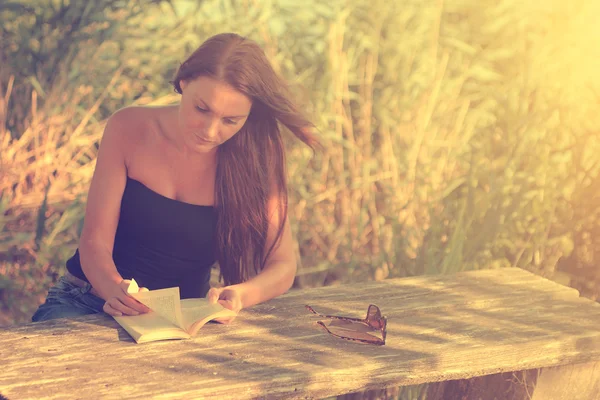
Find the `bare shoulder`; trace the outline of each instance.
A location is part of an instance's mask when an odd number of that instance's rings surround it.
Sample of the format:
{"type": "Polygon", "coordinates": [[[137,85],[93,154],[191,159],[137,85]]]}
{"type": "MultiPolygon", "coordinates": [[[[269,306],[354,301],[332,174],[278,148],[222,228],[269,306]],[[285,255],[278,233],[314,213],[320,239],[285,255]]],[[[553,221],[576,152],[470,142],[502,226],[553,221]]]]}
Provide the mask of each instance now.
{"type": "Polygon", "coordinates": [[[162,108],[157,108],[141,106],[130,106],[119,109],[108,118],[104,135],[111,137],[110,139],[120,142],[123,146],[132,145],[148,140],[147,136],[156,130],[155,128],[157,124],[158,116],[163,112],[162,108]]]}
{"type": "Polygon", "coordinates": [[[110,118],[120,123],[131,124],[136,124],[143,123],[149,118],[147,117],[152,117],[164,112],[165,107],[136,106],[127,106],[116,111],[112,114],[110,118]]]}
{"type": "Polygon", "coordinates": [[[141,130],[143,130],[144,126],[147,122],[146,118],[148,113],[143,107],[135,106],[130,106],[128,107],[122,108],[113,113],[107,120],[106,133],[121,135],[127,135],[129,136],[134,135],[141,130]]]}

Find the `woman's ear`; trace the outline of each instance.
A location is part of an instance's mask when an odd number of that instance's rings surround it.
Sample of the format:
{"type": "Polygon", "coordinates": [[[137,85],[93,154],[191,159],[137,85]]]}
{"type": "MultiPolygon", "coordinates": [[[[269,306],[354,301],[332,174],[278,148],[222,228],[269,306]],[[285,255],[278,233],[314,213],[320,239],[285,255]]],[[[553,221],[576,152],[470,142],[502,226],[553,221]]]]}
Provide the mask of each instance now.
{"type": "Polygon", "coordinates": [[[188,83],[186,80],[181,79],[179,83],[180,87],[182,91],[184,90],[188,83]]]}

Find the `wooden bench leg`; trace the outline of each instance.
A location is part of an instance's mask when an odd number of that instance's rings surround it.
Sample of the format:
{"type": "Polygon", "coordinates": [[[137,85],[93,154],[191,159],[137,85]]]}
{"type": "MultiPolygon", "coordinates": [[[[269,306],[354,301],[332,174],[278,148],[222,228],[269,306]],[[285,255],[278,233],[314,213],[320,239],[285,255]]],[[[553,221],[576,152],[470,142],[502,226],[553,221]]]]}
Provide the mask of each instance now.
{"type": "Polygon", "coordinates": [[[575,364],[546,368],[489,375],[468,379],[447,381],[428,384],[427,400],[439,400],[452,399],[471,400],[492,399],[501,400],[505,399],[518,400],[600,400],[600,361],[580,364],[575,364]]]}
{"type": "Polygon", "coordinates": [[[450,399],[471,400],[529,400],[534,390],[537,374],[537,370],[529,370],[494,374],[466,379],[437,382],[428,384],[426,400],[446,400],[450,399]]]}
{"type": "Polygon", "coordinates": [[[541,369],[533,395],[531,400],[595,400],[600,399],[600,362],[589,362],[591,363],[576,364],[554,367],[545,368],[541,369]]]}
{"type": "MultiPolygon", "coordinates": [[[[600,400],[600,362],[577,364],[489,375],[467,379],[438,382],[425,385],[426,400],[446,400],[450,399],[473,400],[491,399],[500,400],[600,400]]],[[[367,391],[339,396],[338,400],[385,400],[398,398],[398,391],[406,388],[395,388],[367,391]]],[[[411,398],[423,398],[419,395],[411,398]]]]}

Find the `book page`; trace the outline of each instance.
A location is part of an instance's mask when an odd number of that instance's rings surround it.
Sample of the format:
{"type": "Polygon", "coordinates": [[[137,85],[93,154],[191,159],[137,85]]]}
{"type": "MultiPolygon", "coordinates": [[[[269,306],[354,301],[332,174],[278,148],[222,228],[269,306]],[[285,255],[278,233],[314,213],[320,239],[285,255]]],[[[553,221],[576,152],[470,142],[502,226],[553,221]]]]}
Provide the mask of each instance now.
{"type": "Polygon", "coordinates": [[[183,317],[183,322],[186,330],[193,336],[197,333],[200,328],[209,321],[216,318],[228,316],[233,316],[238,315],[233,311],[229,310],[218,303],[209,303],[208,299],[204,298],[191,298],[181,300],[181,309],[183,317]]]}
{"type": "Polygon", "coordinates": [[[180,295],[178,286],[173,288],[161,289],[144,292],[130,293],[133,297],[149,308],[181,329],[185,329],[184,327],[180,303],[180,295]]]}
{"type": "Polygon", "coordinates": [[[130,335],[137,343],[143,343],[156,340],[177,339],[185,339],[191,336],[176,326],[152,310],[148,313],[135,316],[115,316],[113,317],[130,335]]]}

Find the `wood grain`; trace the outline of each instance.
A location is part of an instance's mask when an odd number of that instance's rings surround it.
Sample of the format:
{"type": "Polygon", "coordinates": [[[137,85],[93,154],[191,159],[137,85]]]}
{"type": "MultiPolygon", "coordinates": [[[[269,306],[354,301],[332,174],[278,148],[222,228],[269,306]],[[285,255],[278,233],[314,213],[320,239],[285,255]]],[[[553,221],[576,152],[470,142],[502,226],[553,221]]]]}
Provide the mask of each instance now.
{"type": "Polygon", "coordinates": [[[448,276],[427,276],[294,291],[278,298],[243,311],[232,325],[207,324],[195,339],[137,344],[107,315],[98,315],[13,326],[0,331],[0,393],[10,399],[99,398],[224,398],[240,399],[261,398],[320,398],[371,389],[468,378],[505,372],[600,361],[600,304],[578,297],[578,292],[517,268],[465,272],[448,276]],[[386,346],[376,346],[345,341],[328,335],[315,322],[319,319],[304,309],[308,303],[321,313],[363,317],[369,303],[377,304],[389,320],[386,346]]]}

